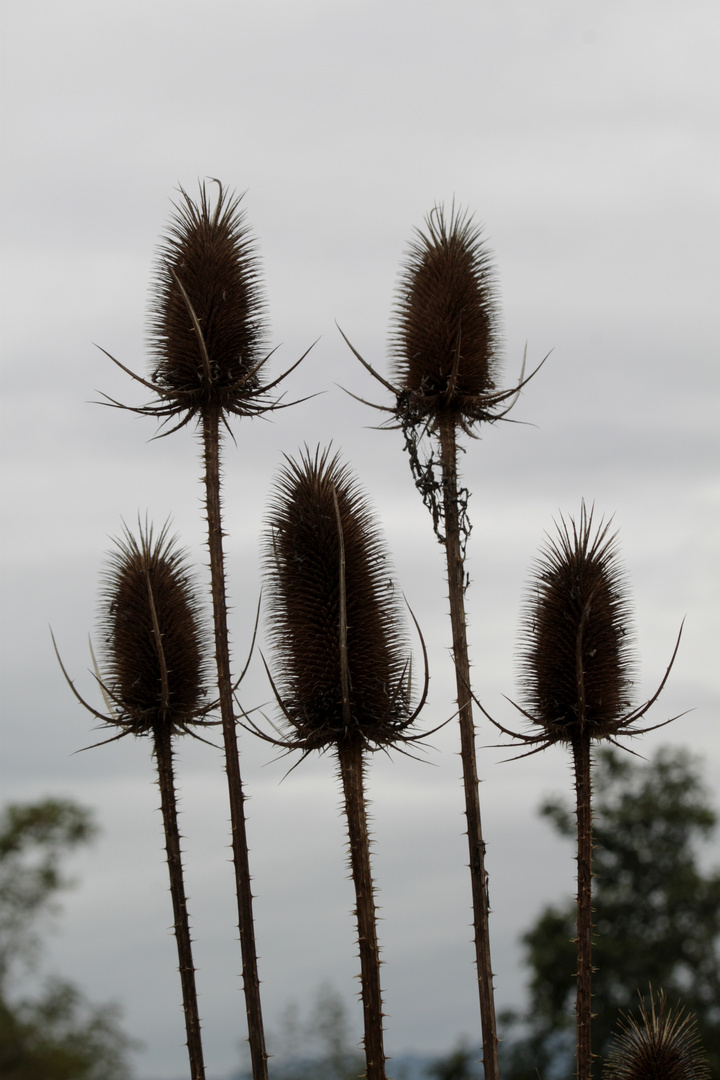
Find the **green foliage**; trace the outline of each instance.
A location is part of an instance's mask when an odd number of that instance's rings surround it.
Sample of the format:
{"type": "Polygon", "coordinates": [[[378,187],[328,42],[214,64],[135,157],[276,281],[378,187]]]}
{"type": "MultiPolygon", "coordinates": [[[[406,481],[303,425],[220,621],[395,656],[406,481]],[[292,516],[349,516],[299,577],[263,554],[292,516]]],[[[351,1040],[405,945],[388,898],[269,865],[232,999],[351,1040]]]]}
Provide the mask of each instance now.
{"type": "Polygon", "coordinates": [[[66,983],[51,981],[39,999],[16,1002],[11,1006],[0,998],[0,1075],[5,1080],[127,1080],[128,1072],[125,1062],[126,1039],[119,1029],[116,1009],[110,1005],[98,1008],[89,1006],[74,987],[66,983]]]}
{"type": "Polygon", "coordinates": [[[19,960],[32,961],[38,946],[38,919],[52,909],[55,893],[71,884],[61,873],[60,863],[63,856],[78,845],[90,841],[97,831],[87,810],[67,801],[49,799],[32,805],[9,805],[0,815],[0,989],[6,978],[11,964],[19,960]]]}
{"type": "Polygon", "coordinates": [[[72,883],[61,871],[62,860],[73,848],[92,839],[97,831],[89,811],[67,800],[48,800],[30,805],[9,805],[0,815],[0,1076],[5,1080],[127,1080],[130,1074],[125,1060],[129,1041],[121,1031],[115,1006],[90,1006],[72,984],[49,979],[40,995],[31,1000],[17,994],[18,973],[37,960],[40,942],[39,923],[46,914],[54,910],[56,893],[72,883]]]}
{"type": "MultiPolygon", "coordinates": [[[[698,859],[697,843],[710,837],[717,822],[695,759],[684,750],[664,748],[644,765],[609,749],[598,752],[595,776],[594,849],[594,887],[595,931],[593,991],[593,1052],[604,1054],[620,1011],[629,1012],[636,1006],[638,989],[663,989],[672,1005],[679,1001],[697,1017],[699,1037],[708,1054],[713,1076],[720,1072],[720,871],[704,872],[698,859]]],[[[505,1074],[507,1080],[534,1079],[538,1068],[544,1078],[573,1076],[575,969],[575,903],[547,908],[524,937],[531,974],[528,1016],[509,1018],[526,1024],[527,1035],[507,1048],[505,1074]]],[[[573,836],[575,825],[570,809],[552,800],[541,811],[562,836],[573,836]]]]}

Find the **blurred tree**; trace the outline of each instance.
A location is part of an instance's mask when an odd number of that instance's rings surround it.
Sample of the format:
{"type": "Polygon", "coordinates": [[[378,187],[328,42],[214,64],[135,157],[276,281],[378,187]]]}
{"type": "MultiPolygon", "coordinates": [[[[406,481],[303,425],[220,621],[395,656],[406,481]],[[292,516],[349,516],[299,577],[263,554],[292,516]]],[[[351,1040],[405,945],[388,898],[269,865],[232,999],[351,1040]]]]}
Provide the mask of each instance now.
{"type": "MultiPolygon", "coordinates": [[[[620,1011],[636,1009],[638,990],[663,989],[672,1005],[679,1000],[697,1016],[698,1030],[714,1076],[720,1076],[720,871],[704,872],[698,856],[698,842],[710,838],[718,820],[701,779],[699,764],[687,751],[665,747],[644,765],[612,750],[598,751],[595,784],[597,797],[594,815],[595,933],[593,992],[593,1052],[603,1054],[620,1011]]],[[[538,1069],[545,1080],[564,1080],[574,1075],[573,1003],[575,990],[574,901],[546,908],[523,938],[530,972],[530,1004],[526,1015],[506,1014],[504,1021],[510,1028],[522,1022],[526,1035],[505,1044],[503,1076],[508,1080],[536,1080],[538,1069]]],[[[573,837],[574,825],[569,807],[552,799],[540,809],[561,836],[573,837]]]]}
{"type": "Polygon", "coordinates": [[[0,989],[4,987],[11,966],[18,961],[31,962],[35,959],[39,942],[39,926],[42,916],[53,910],[55,894],[72,883],[61,874],[60,865],[63,856],[80,844],[90,841],[96,832],[90,813],[73,803],[60,800],[46,800],[36,804],[7,806],[0,816],[0,989]]]}
{"type": "Polygon", "coordinates": [[[276,1080],[357,1080],[365,1074],[365,1057],[350,1034],[347,1010],[344,1001],[330,984],[324,983],[318,988],[313,1006],[303,1020],[295,1003],[289,1004],[283,1014],[279,1033],[271,1041],[271,1071],[276,1080]]]}
{"type": "Polygon", "coordinates": [[[426,1075],[433,1080],[479,1080],[483,1075],[482,1066],[478,1063],[482,1058],[482,1047],[474,1050],[469,1049],[465,1043],[461,1042],[450,1054],[445,1057],[437,1059],[426,1069],[426,1075]]]}
{"type": "Polygon", "coordinates": [[[73,985],[51,979],[37,998],[21,998],[16,991],[19,973],[36,963],[40,944],[40,931],[43,918],[56,909],[56,892],[72,883],[61,872],[62,858],[78,845],[90,841],[97,831],[89,811],[69,801],[47,800],[35,804],[7,806],[0,816],[0,1076],[5,1080],[126,1080],[130,1075],[125,1056],[130,1040],[121,1032],[115,1006],[91,1007],[73,985]]]}

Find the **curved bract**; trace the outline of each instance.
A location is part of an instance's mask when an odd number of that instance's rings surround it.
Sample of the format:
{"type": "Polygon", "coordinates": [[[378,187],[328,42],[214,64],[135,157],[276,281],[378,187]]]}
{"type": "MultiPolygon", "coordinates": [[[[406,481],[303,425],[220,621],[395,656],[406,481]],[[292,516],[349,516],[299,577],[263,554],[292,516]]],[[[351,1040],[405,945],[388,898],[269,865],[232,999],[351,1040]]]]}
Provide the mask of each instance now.
{"type": "Polygon", "coordinates": [[[285,715],[291,726],[290,742],[308,750],[358,738],[368,750],[396,742],[414,718],[410,703],[410,661],[398,597],[393,585],[387,552],[372,513],[354,477],[338,458],[318,450],[312,457],[308,451],[298,462],[289,459],[277,483],[265,546],[265,565],[277,692],[285,715]]]}
{"type": "Polygon", "coordinates": [[[452,210],[448,221],[442,206],[436,206],[426,219],[426,231],[417,230],[400,276],[391,341],[394,383],[399,392],[398,412],[405,411],[417,421],[451,419],[457,424],[470,424],[475,420],[491,419],[495,403],[499,345],[498,316],[492,260],[482,241],[482,232],[470,215],[452,210]]]}

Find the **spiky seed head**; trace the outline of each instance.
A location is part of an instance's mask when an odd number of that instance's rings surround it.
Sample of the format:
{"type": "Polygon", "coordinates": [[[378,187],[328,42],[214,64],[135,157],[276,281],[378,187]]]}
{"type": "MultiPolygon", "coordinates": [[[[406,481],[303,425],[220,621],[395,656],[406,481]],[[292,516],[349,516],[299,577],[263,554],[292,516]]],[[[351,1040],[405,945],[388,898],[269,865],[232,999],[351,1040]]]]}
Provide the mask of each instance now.
{"type": "Polygon", "coordinates": [[[220,186],[214,205],[203,182],[197,203],[182,189],[158,255],[149,318],[150,346],[154,364],[153,381],[171,407],[165,409],[165,415],[185,415],[189,418],[210,408],[239,415],[257,412],[257,395],[263,391],[257,369],[266,352],[265,306],[260,280],[260,266],[253,239],[240,205],[241,198],[230,195],[220,186]]]}
{"type": "Polygon", "coordinates": [[[407,407],[418,416],[438,420],[447,416],[462,424],[485,418],[488,410],[486,399],[495,391],[500,345],[494,272],[490,254],[482,242],[482,231],[468,214],[453,208],[448,221],[443,206],[436,206],[426,219],[426,231],[417,230],[400,277],[391,336],[394,378],[407,399],[407,407]]]}
{"type": "Polygon", "coordinates": [[[695,1017],[681,1008],[671,1009],[662,990],[656,1000],[651,991],[649,1008],[643,1001],[637,1016],[623,1016],[617,1033],[613,1038],[603,1073],[603,1080],[710,1080],[711,1074],[700,1042],[695,1017]]]}
{"type": "Polygon", "coordinates": [[[297,462],[289,458],[277,482],[263,551],[271,637],[275,660],[275,680],[296,745],[305,749],[320,749],[345,739],[359,738],[368,750],[392,743],[410,720],[410,693],[407,644],[397,594],[394,589],[388,555],[367,500],[347,466],[319,449],[312,456],[308,450],[297,462]],[[343,707],[340,547],[344,547],[349,709],[343,707]],[[338,509],[342,530],[338,528],[338,509]]]}
{"type": "Polygon", "coordinates": [[[208,683],[209,650],[201,605],[190,576],[186,555],[169,536],[167,524],[155,540],[152,527],[141,528],[137,539],[127,528],[110,555],[103,583],[99,621],[101,640],[101,679],[112,709],[114,722],[137,735],[151,732],[156,725],[170,725],[175,733],[195,721],[202,709],[208,683]]]}
{"type": "Polygon", "coordinates": [[[604,739],[618,730],[629,707],[628,695],[632,682],[633,660],[630,629],[631,621],[624,574],[618,561],[617,536],[609,533],[610,522],[601,521],[596,528],[583,502],[579,520],[561,518],[556,538],[549,538],[536,562],[523,617],[520,674],[526,710],[545,730],[549,742],[562,741],[573,743],[577,738],[604,739]]]}

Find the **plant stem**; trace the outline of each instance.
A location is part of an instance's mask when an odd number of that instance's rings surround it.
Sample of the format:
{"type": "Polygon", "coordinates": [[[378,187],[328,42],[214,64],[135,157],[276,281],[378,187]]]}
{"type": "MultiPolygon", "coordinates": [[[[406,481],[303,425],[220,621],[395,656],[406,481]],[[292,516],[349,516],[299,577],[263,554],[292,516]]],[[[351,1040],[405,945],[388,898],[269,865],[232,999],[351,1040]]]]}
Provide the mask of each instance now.
{"type": "Polygon", "coordinates": [[[575,773],[576,791],[578,884],[577,889],[577,992],[576,1007],[577,1029],[577,1080],[591,1080],[592,1070],[591,1030],[592,1010],[591,980],[592,966],[592,832],[590,738],[582,734],[572,743],[575,773]]]}
{"type": "Polygon", "coordinates": [[[205,1072],[189,923],[184,885],[173,768],[172,733],[166,724],[154,726],[154,742],[166,845],[166,850],[174,917],[174,930],[177,944],[190,1066],[191,1080],[204,1080],[205,1072]]]}
{"type": "Polygon", "coordinates": [[[355,886],[364,1019],[364,1042],[368,1080],[386,1080],[383,1041],[382,1004],[380,980],[380,964],[377,937],[375,904],[370,862],[369,840],[363,780],[364,768],[361,742],[355,738],[338,742],[338,757],[343,788],[348,829],[351,867],[355,886]]]}
{"type": "Polygon", "coordinates": [[[239,928],[243,965],[242,972],[248,1024],[248,1036],[254,1080],[268,1080],[267,1057],[262,1016],[253,915],[252,897],[243,792],[240,770],[230,669],[224,558],[223,554],[220,487],[220,459],[219,410],[207,410],[203,415],[205,481],[216,656],[219,700],[222,723],[231,818],[233,859],[235,868],[239,928]]]}
{"type": "Polygon", "coordinates": [[[452,420],[442,420],[440,426],[441,463],[443,478],[443,499],[449,597],[461,740],[461,753],[466,806],[467,830],[472,891],[474,930],[483,1045],[484,1080],[498,1080],[498,1050],[489,931],[489,909],[488,882],[485,866],[485,845],[482,834],[477,766],[464,600],[464,565],[461,546],[459,521],[456,430],[452,420]]]}

